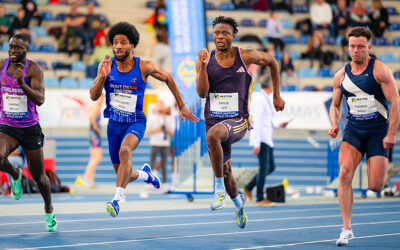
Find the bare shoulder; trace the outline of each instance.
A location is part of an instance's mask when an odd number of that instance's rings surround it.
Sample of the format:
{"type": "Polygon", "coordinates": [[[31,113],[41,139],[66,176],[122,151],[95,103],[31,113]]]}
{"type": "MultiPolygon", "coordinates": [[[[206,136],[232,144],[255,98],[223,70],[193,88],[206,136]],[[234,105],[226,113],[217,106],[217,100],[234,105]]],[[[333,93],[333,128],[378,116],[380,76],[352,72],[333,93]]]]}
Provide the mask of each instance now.
{"type": "Polygon", "coordinates": [[[375,60],[374,66],[373,69],[373,73],[374,77],[377,81],[379,83],[387,81],[390,77],[391,75],[391,71],[389,67],[380,61],[379,60],[375,60]]]}
{"type": "Polygon", "coordinates": [[[345,74],[345,67],[340,68],[335,74],[334,77],[334,81],[335,83],[338,82],[340,83],[344,78],[345,74]]]}
{"type": "Polygon", "coordinates": [[[155,63],[149,60],[143,60],[141,59],[139,63],[139,67],[141,72],[143,73],[141,74],[147,75],[154,71],[155,65],[155,63]]]}
{"type": "Polygon", "coordinates": [[[29,73],[32,77],[32,75],[43,76],[43,71],[41,67],[35,62],[32,59],[28,67],[28,75],[29,73]]]}

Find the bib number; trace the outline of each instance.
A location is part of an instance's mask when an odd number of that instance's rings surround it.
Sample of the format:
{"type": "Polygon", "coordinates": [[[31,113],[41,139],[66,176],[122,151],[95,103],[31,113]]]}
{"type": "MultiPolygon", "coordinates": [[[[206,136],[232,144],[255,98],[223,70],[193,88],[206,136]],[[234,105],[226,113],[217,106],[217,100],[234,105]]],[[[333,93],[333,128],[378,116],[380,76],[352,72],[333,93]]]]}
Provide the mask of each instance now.
{"type": "Polygon", "coordinates": [[[3,94],[3,105],[4,112],[6,117],[18,119],[25,118],[27,117],[27,109],[28,105],[27,100],[27,96],[25,95],[19,95],[3,94]]]}
{"type": "Polygon", "coordinates": [[[347,100],[349,107],[349,112],[352,118],[352,119],[361,121],[364,120],[369,120],[374,119],[378,117],[378,114],[376,106],[375,99],[373,95],[368,95],[366,96],[362,96],[356,97],[358,96],[349,97],[347,100]]]}
{"type": "Polygon", "coordinates": [[[136,109],[137,97],[137,95],[128,94],[122,93],[111,93],[110,96],[110,105],[114,108],[123,111],[133,113],[135,113],[136,109]]]}
{"type": "Polygon", "coordinates": [[[211,93],[209,94],[210,100],[210,116],[212,117],[225,118],[229,118],[237,116],[239,113],[238,102],[239,104],[239,98],[238,93],[211,93]]]}

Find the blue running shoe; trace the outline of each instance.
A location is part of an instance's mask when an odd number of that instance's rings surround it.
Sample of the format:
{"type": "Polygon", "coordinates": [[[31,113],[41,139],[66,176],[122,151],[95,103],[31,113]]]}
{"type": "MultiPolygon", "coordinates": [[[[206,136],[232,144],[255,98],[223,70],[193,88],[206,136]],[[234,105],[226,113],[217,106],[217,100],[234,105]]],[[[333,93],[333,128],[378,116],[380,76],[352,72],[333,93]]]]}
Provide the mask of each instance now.
{"type": "Polygon", "coordinates": [[[225,198],[226,196],[225,191],[216,191],[215,193],[210,207],[212,211],[216,210],[221,209],[225,206],[225,198]]]}
{"type": "Polygon", "coordinates": [[[150,166],[146,163],[147,164],[144,164],[141,170],[145,172],[149,175],[149,178],[144,182],[152,184],[156,189],[159,189],[161,185],[161,183],[160,179],[156,175],[151,172],[151,170],[150,166]]]}
{"type": "Polygon", "coordinates": [[[118,215],[120,208],[117,200],[114,200],[110,202],[107,202],[106,207],[106,211],[111,215],[109,216],[116,217],[118,215]]]}
{"type": "Polygon", "coordinates": [[[243,207],[236,211],[236,221],[239,227],[239,228],[243,229],[246,226],[248,218],[246,214],[245,215],[244,206],[246,200],[246,196],[243,194],[239,194],[243,202],[243,207]]]}

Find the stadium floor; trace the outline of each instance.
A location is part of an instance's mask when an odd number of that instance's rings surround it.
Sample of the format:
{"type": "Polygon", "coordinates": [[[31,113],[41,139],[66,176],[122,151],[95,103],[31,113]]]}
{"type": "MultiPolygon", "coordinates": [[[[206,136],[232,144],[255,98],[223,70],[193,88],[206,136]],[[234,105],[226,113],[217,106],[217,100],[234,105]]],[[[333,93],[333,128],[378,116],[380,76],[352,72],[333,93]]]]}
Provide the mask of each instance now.
{"type": "MultiPolygon", "coordinates": [[[[337,249],[335,242],[341,230],[341,220],[339,207],[336,199],[318,196],[302,197],[298,199],[289,198],[287,202],[271,208],[261,208],[249,203],[246,210],[250,221],[244,230],[239,229],[234,222],[234,207],[230,200],[224,209],[214,212],[209,211],[209,204],[211,197],[198,195],[193,202],[188,202],[184,195],[151,194],[147,199],[141,199],[138,193],[128,193],[126,202],[121,204],[120,214],[115,218],[111,218],[105,211],[105,202],[111,198],[113,189],[110,185],[110,192],[94,193],[58,194],[52,195],[56,214],[59,225],[56,232],[45,232],[43,205],[40,195],[23,195],[20,201],[14,201],[12,197],[0,196],[0,209],[3,213],[0,217],[0,225],[3,230],[0,234],[0,249],[39,249],[46,248],[91,249],[259,249],[267,248],[292,249],[337,249]]],[[[353,214],[353,230],[356,237],[348,246],[354,249],[392,249],[400,246],[400,199],[377,198],[355,199],[353,214]]]]}

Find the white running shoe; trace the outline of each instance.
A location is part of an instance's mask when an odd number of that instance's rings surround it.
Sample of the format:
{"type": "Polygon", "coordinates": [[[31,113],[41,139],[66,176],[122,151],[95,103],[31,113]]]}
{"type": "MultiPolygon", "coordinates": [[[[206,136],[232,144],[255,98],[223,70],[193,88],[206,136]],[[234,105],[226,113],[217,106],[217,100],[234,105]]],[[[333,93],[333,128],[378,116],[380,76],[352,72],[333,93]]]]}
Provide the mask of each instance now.
{"type": "Polygon", "coordinates": [[[354,239],[354,235],[352,230],[344,230],[342,227],[342,231],[339,238],[336,242],[336,245],[339,246],[343,246],[348,244],[349,240],[354,239]]]}

